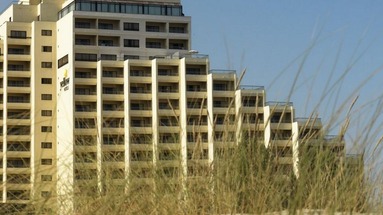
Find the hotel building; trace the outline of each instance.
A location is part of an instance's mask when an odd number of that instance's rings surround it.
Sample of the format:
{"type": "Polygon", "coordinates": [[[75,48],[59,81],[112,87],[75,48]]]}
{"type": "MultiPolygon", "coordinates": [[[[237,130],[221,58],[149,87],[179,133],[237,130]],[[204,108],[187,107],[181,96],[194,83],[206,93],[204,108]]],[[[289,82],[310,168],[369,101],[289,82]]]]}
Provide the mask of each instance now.
{"type": "MultiPolygon", "coordinates": [[[[133,177],[145,184],[152,176],[153,168],[167,175],[180,175],[186,180],[190,177],[199,175],[201,169],[209,169],[216,156],[221,152],[235,147],[242,138],[256,137],[256,143],[263,144],[275,154],[275,162],[299,176],[299,147],[308,133],[313,132],[320,138],[322,125],[319,119],[295,120],[293,104],[284,102],[267,102],[264,87],[240,85],[240,77],[235,71],[210,69],[208,56],[195,53],[191,45],[191,17],[183,15],[181,0],[21,0],[16,4],[10,5],[0,16],[0,127],[1,142],[0,163],[0,202],[10,204],[23,204],[47,200],[47,207],[57,207],[67,212],[75,208],[75,196],[88,181],[94,181],[94,189],[103,192],[106,188],[104,178],[109,176],[124,189],[127,180],[133,177]]],[[[340,140],[336,146],[342,152],[345,144],[340,140]]]]}

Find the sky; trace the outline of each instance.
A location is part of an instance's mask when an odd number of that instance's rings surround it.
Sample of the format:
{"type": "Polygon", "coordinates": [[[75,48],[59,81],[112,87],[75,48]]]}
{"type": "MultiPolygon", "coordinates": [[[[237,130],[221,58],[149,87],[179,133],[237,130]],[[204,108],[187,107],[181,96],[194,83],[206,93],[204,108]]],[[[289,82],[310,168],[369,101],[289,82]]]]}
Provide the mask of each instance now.
{"type": "MultiPolygon", "coordinates": [[[[383,2],[376,0],[363,1],[347,0],[330,1],[276,0],[271,1],[257,0],[218,0],[183,0],[184,14],[192,17],[192,49],[209,55],[212,69],[235,69],[239,73],[246,68],[246,73],[241,83],[247,85],[259,85],[265,87],[268,101],[290,101],[294,103],[296,117],[309,117],[317,114],[333,134],[337,134],[345,123],[347,118],[351,119],[346,136],[350,148],[354,148],[354,144],[372,149],[382,134],[383,120],[382,114],[383,78],[383,2]]],[[[361,150],[357,149],[349,149],[351,152],[361,150]]]]}
{"type": "MultiPolygon", "coordinates": [[[[383,2],[379,0],[360,1],[352,0],[327,0],[315,1],[293,0],[274,0],[270,1],[258,0],[181,0],[185,15],[192,17],[192,49],[208,55],[210,59],[211,69],[235,69],[239,75],[246,67],[246,73],[241,84],[265,86],[267,101],[290,101],[294,103],[296,117],[309,117],[313,114],[321,117],[324,124],[330,124],[329,130],[336,134],[344,123],[346,118],[350,116],[349,131],[346,138],[353,143],[369,142],[369,148],[374,147],[375,143],[382,133],[383,121],[381,114],[383,91],[383,2]],[[370,132],[363,132],[368,128],[370,132]]],[[[11,0],[0,0],[0,11],[7,6],[11,0]]]]}

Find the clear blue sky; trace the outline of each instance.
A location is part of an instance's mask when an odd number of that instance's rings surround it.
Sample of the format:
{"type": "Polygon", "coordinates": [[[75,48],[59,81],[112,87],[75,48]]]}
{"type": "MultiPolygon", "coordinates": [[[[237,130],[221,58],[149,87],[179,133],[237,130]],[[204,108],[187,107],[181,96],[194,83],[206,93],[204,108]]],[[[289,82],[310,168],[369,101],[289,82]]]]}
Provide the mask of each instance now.
{"type": "MultiPolygon", "coordinates": [[[[286,101],[293,92],[290,101],[294,102],[297,116],[309,116],[313,112],[317,112],[325,121],[329,121],[333,115],[344,117],[351,102],[355,97],[360,96],[353,109],[357,112],[352,115],[351,131],[347,137],[352,141],[359,141],[360,132],[356,132],[371,123],[371,114],[380,103],[376,98],[383,97],[383,73],[380,68],[383,64],[383,2],[379,0],[360,1],[352,0],[342,0],[332,1],[328,0],[314,1],[292,0],[267,1],[261,0],[182,0],[185,15],[192,17],[192,49],[198,50],[202,54],[209,54],[212,69],[234,69],[238,72],[247,67],[247,73],[242,84],[259,85],[265,86],[267,90],[267,100],[286,101]],[[373,71],[378,71],[368,82],[364,82],[373,71]],[[291,90],[294,82],[296,86],[291,90]],[[346,103],[346,107],[340,106],[346,103]],[[341,111],[337,112],[339,106],[341,111]]],[[[0,10],[8,5],[11,0],[0,0],[0,10]]],[[[378,123],[383,123],[381,115],[372,117],[378,119],[378,123]]],[[[336,133],[340,126],[336,126],[332,131],[336,133]]],[[[381,125],[377,125],[376,129],[383,130],[381,125]]]]}
{"type": "MultiPolygon", "coordinates": [[[[379,116],[371,116],[377,107],[383,106],[378,99],[383,96],[383,59],[383,2],[378,0],[361,1],[349,0],[298,1],[294,0],[267,1],[261,0],[244,0],[236,1],[228,0],[212,1],[182,0],[185,14],[192,16],[192,47],[202,53],[210,54],[211,68],[235,69],[239,71],[247,67],[247,73],[242,84],[264,85],[267,90],[267,99],[285,101],[293,91],[290,101],[294,102],[297,116],[309,116],[313,112],[317,112],[326,123],[334,116],[344,117],[354,99],[359,96],[354,107],[347,139],[351,142],[362,142],[363,138],[369,138],[365,131],[372,123],[372,118],[377,120],[377,124],[370,130],[380,134],[368,134],[377,137],[381,134],[383,118],[379,109],[379,116]],[[291,90],[296,76],[295,89],[291,90]],[[377,72],[372,78],[368,79],[373,72],[377,72]]],[[[340,128],[333,122],[334,128],[330,130],[336,134],[340,128]]],[[[374,142],[370,138],[369,143],[374,142]]],[[[337,122],[342,121],[341,117],[337,122]]]]}

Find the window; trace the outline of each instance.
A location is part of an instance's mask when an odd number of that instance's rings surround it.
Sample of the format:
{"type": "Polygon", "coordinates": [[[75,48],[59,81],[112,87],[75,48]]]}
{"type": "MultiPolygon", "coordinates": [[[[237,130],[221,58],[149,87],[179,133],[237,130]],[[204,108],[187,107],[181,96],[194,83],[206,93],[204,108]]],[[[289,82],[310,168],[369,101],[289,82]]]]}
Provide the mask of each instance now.
{"type": "Polygon", "coordinates": [[[149,32],[160,32],[160,26],[148,25],[146,27],[146,31],[149,32]]]}
{"type": "Polygon", "coordinates": [[[52,68],[52,62],[42,62],[41,65],[42,68],[52,68]]]}
{"type": "Polygon", "coordinates": [[[44,36],[52,36],[52,30],[43,30],[45,29],[41,30],[41,35],[44,36]]]}
{"type": "Polygon", "coordinates": [[[41,159],[41,165],[52,165],[52,159],[41,159]]]}
{"type": "Polygon", "coordinates": [[[52,116],[52,110],[42,110],[41,112],[41,116],[52,116]]]}
{"type": "Polygon", "coordinates": [[[80,53],[76,53],[75,56],[75,60],[78,61],[89,61],[93,62],[97,61],[97,54],[92,54],[80,53]]]}
{"type": "Polygon", "coordinates": [[[135,39],[124,39],[124,47],[133,47],[138,48],[139,46],[139,40],[135,39]]]}
{"type": "Polygon", "coordinates": [[[124,55],[124,60],[131,59],[139,59],[139,56],[135,55],[124,55]]]}
{"type": "Polygon", "coordinates": [[[113,30],[113,24],[109,23],[99,23],[98,25],[99,29],[106,29],[113,30]]]}
{"type": "Polygon", "coordinates": [[[172,26],[170,27],[169,28],[169,32],[172,33],[185,33],[185,28],[180,26],[172,26]]]}
{"type": "Polygon", "coordinates": [[[111,60],[116,61],[117,60],[117,56],[116,55],[102,54],[101,55],[101,60],[111,60]]]}
{"type": "Polygon", "coordinates": [[[41,132],[47,132],[48,133],[52,132],[52,126],[41,126],[41,132]]]}
{"type": "Polygon", "coordinates": [[[59,59],[58,62],[58,68],[60,68],[68,63],[68,55],[65,55],[65,56],[59,59]]]}
{"type": "Polygon", "coordinates": [[[185,49],[185,47],[184,43],[170,43],[169,45],[169,49],[177,49],[181,50],[185,49]]]}
{"type": "Polygon", "coordinates": [[[25,35],[27,35],[26,31],[17,31],[11,30],[10,35],[11,38],[20,38],[24,39],[28,37],[25,35]]]}
{"type": "Polygon", "coordinates": [[[162,46],[161,42],[146,42],[146,48],[162,48],[162,46]]]}
{"type": "Polygon", "coordinates": [[[41,181],[52,181],[52,175],[41,175],[41,181]]]}
{"type": "Polygon", "coordinates": [[[42,46],[42,52],[52,52],[52,46],[42,46]]]}
{"type": "Polygon", "coordinates": [[[100,41],[99,39],[98,45],[101,46],[114,46],[114,44],[113,40],[101,39],[100,41]]]}
{"type": "Polygon", "coordinates": [[[41,142],[41,148],[47,149],[51,149],[52,147],[52,142],[41,142]]]}
{"type": "Polygon", "coordinates": [[[52,94],[41,94],[41,100],[52,100],[52,94]]]}
{"type": "Polygon", "coordinates": [[[52,79],[50,78],[42,78],[41,81],[42,84],[52,84],[52,79]]]}
{"type": "Polygon", "coordinates": [[[41,191],[41,197],[47,198],[51,196],[51,192],[49,191],[41,191]]]}
{"type": "Polygon", "coordinates": [[[124,23],[124,30],[129,31],[139,31],[139,23],[124,23]]]}

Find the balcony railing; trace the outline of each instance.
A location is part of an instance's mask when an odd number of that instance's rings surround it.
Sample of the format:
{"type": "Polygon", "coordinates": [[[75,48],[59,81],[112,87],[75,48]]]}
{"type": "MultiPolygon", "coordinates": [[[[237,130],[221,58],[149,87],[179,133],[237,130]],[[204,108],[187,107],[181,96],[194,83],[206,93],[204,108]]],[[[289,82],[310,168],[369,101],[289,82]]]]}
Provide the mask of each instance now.
{"type": "Polygon", "coordinates": [[[132,122],[131,125],[131,127],[152,127],[152,123],[144,122],[138,122],[140,123],[136,122],[132,122]]]}
{"type": "Polygon", "coordinates": [[[225,70],[213,69],[209,71],[209,74],[236,74],[236,70],[225,70]]]}
{"type": "Polygon", "coordinates": [[[272,101],[268,101],[267,103],[266,101],[266,106],[277,106],[281,107],[286,106],[293,106],[293,102],[284,102],[272,101]]]}
{"type": "Polygon", "coordinates": [[[311,123],[315,123],[313,122],[317,123],[321,122],[321,118],[309,118],[300,117],[296,118],[293,120],[299,123],[304,123],[302,124],[306,123],[310,124],[311,123]]]}
{"type": "Polygon", "coordinates": [[[28,83],[8,83],[8,87],[30,87],[30,84],[28,83]]]}
{"type": "Polygon", "coordinates": [[[265,89],[264,86],[247,85],[240,85],[240,89],[247,90],[263,90],[265,89]]]}
{"type": "Polygon", "coordinates": [[[29,99],[25,98],[8,98],[8,103],[30,103],[30,99],[28,98],[29,99]]]}
{"type": "Polygon", "coordinates": [[[324,140],[329,141],[331,141],[340,140],[340,136],[336,135],[325,135],[324,138],[324,140]]]}
{"type": "Polygon", "coordinates": [[[151,93],[151,89],[137,88],[131,88],[130,91],[130,93],[151,93]]]}
{"type": "Polygon", "coordinates": [[[116,94],[114,95],[119,94],[124,94],[124,91],[123,90],[111,89],[105,89],[104,87],[103,92],[103,94],[116,94]]]}

